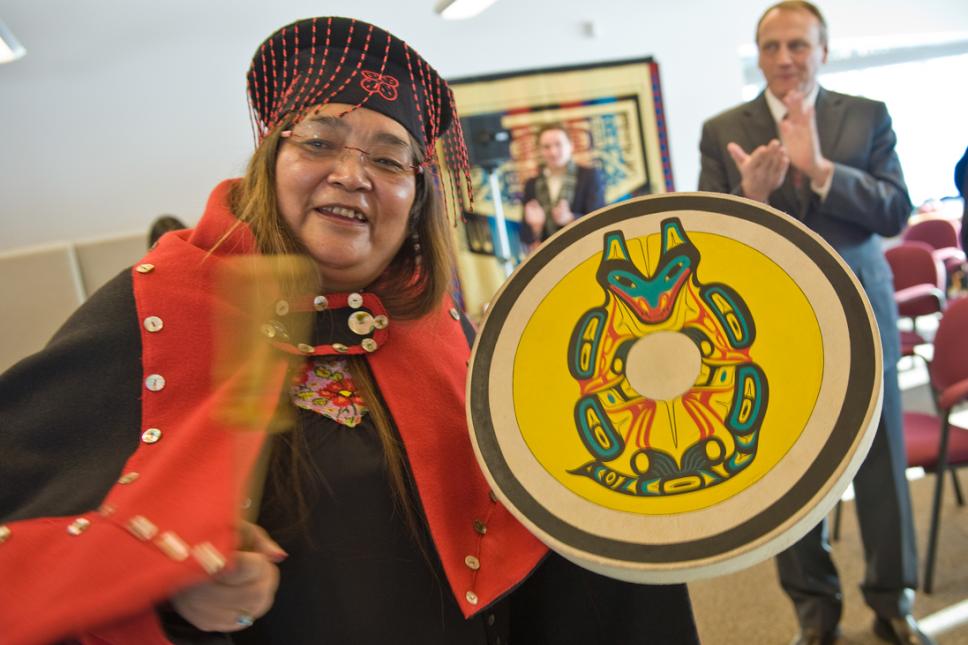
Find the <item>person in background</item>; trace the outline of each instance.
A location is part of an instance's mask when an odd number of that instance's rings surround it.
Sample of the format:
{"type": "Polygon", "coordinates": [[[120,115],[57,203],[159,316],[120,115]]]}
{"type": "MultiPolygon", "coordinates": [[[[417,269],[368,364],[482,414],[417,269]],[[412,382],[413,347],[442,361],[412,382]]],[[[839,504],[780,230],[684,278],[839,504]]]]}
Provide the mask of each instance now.
{"type": "Polygon", "coordinates": [[[521,243],[525,249],[532,249],[563,227],[578,218],[605,205],[605,181],[599,168],[578,165],[572,158],[573,146],[565,126],[559,122],[541,126],[536,137],[541,162],[537,176],[527,180],[524,187],[522,224],[520,228],[521,243]]]}
{"type": "MultiPolygon", "coordinates": [[[[828,28],[818,7],[806,1],[786,1],[769,6],[756,25],[755,37],[766,88],[756,99],[708,119],[702,128],[700,190],[735,194],[768,204],[802,221],[834,247],[860,280],[873,308],[883,347],[883,410],[871,449],[853,482],[866,562],[862,592],[875,615],[873,630],[880,638],[893,643],[931,643],[911,614],[917,580],[917,555],[908,486],[897,369],[899,342],[891,273],[881,249],[881,238],[900,234],[912,209],[895,148],[896,138],[884,103],[825,90],[817,82],[818,72],[827,59],[828,28]]],[[[842,607],[841,583],[830,554],[825,520],[777,558],[780,583],[793,602],[801,629],[794,643],[825,644],[839,642],[842,607]]]]}
{"type": "Polygon", "coordinates": [[[963,215],[961,220],[960,235],[960,239],[962,250],[968,251],[968,149],[967,147],[965,153],[956,165],[954,175],[955,183],[959,193],[963,201],[963,215]]]}
{"type": "Polygon", "coordinates": [[[44,349],[0,376],[0,572],[0,630],[5,644],[30,645],[77,637],[84,643],[272,644],[367,643],[475,644],[526,643],[698,643],[685,585],[649,586],[619,582],[584,570],[547,550],[492,494],[473,454],[465,417],[465,378],[473,331],[449,295],[454,273],[451,219],[467,205],[469,174],[453,95],[435,69],[403,41],[379,27],[345,17],[302,19],[275,32],[256,50],[248,74],[248,96],[258,143],[244,176],[217,185],[196,228],[168,234],[141,261],[90,298],[44,349]],[[245,260],[286,258],[310,270],[306,276],[283,262],[278,279],[221,283],[245,260]],[[251,318],[258,335],[229,349],[263,355],[261,370],[217,363],[220,345],[251,318]],[[233,283],[270,292],[272,305],[246,309],[233,283]],[[454,180],[440,181],[442,165],[454,180]]]}
{"type": "Polygon", "coordinates": [[[157,217],[152,223],[149,228],[148,237],[148,249],[152,248],[157,242],[161,236],[170,231],[181,230],[189,227],[173,215],[164,214],[157,217]]]}

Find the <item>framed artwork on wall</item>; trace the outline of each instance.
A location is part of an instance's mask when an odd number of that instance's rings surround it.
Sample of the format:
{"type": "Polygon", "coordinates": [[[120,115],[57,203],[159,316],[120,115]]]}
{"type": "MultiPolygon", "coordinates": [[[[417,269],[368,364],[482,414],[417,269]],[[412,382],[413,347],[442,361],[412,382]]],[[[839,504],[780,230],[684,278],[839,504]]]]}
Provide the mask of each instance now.
{"type": "Polygon", "coordinates": [[[581,165],[599,167],[606,181],[606,201],[611,204],[633,196],[674,191],[658,64],[651,57],[449,80],[455,95],[469,151],[474,192],[474,213],[466,213],[455,229],[462,305],[472,319],[480,319],[488,302],[514,266],[523,260],[525,251],[519,241],[523,188],[526,180],[540,172],[536,134],[545,123],[561,123],[565,128],[574,148],[574,160],[581,165]]]}

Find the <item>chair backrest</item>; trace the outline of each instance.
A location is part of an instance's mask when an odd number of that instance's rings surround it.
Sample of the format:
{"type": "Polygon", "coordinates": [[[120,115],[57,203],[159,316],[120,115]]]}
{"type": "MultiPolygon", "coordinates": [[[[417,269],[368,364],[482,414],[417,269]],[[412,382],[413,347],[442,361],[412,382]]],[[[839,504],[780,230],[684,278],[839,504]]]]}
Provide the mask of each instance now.
{"type": "Polygon", "coordinates": [[[3,314],[0,318],[0,373],[22,358],[42,348],[51,336],[80,304],[103,284],[143,256],[146,249],[144,233],[134,233],[70,243],[65,242],[0,252],[0,302],[4,303],[3,314]]]}
{"type": "Polygon", "coordinates": [[[932,385],[940,392],[953,384],[968,378],[968,297],[964,297],[950,301],[940,321],[934,340],[934,353],[930,368],[932,385]]]}
{"type": "Polygon", "coordinates": [[[944,293],[946,274],[943,264],[934,255],[930,246],[922,242],[911,241],[898,244],[886,250],[885,255],[894,276],[894,290],[898,291],[905,288],[923,284],[928,284],[936,287],[944,293]]]}
{"type": "Polygon", "coordinates": [[[922,242],[928,244],[932,249],[960,248],[959,237],[959,232],[954,223],[946,219],[924,219],[908,227],[903,232],[901,238],[903,242],[922,242]]]}
{"type": "Polygon", "coordinates": [[[146,252],[146,236],[142,233],[132,233],[80,241],[74,243],[85,293],[89,296],[121,271],[137,262],[146,252]]]}
{"type": "Polygon", "coordinates": [[[0,373],[25,356],[42,348],[73,311],[82,303],[85,297],[73,245],[65,242],[0,253],[0,300],[4,303],[4,312],[0,319],[0,373]]]}

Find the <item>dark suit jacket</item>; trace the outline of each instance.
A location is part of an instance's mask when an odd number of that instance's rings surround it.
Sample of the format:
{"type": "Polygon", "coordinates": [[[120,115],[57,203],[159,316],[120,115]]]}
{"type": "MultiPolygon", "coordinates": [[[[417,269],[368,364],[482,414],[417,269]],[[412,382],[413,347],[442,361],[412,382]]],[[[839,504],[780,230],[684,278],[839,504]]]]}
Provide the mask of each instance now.
{"type": "MultiPolygon", "coordinates": [[[[800,219],[835,248],[858,277],[872,305],[882,338],[885,369],[894,367],[900,356],[892,275],[883,254],[880,236],[893,237],[903,229],[911,211],[911,204],[895,149],[896,138],[886,106],[880,102],[821,89],[816,102],[816,115],[821,151],[835,166],[830,190],[824,202],[806,185],[799,194],[793,183],[792,166],[783,185],[771,194],[769,204],[800,219]]],[[[701,158],[700,190],[740,194],[741,174],[726,149],[728,142],[736,142],[747,152],[779,135],[762,92],[756,99],[715,116],[704,124],[700,146],[701,158]]]]}
{"type": "MultiPolygon", "coordinates": [[[[605,206],[605,182],[601,171],[595,167],[588,167],[578,165],[577,170],[574,196],[570,203],[571,211],[577,218],[605,206]]],[[[525,204],[536,196],[536,177],[526,180],[522,203],[525,204]]],[[[534,235],[530,228],[522,222],[520,229],[520,236],[523,244],[531,244],[534,240],[534,235]]],[[[547,238],[542,237],[541,241],[547,238]]],[[[545,215],[550,217],[550,213],[545,215]]]]}

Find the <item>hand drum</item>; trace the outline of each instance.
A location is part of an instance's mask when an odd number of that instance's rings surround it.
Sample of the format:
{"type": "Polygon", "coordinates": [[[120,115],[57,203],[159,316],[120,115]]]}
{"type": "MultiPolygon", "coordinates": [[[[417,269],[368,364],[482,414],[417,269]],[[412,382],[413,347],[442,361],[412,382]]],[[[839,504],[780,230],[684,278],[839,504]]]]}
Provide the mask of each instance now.
{"type": "Polygon", "coordinates": [[[557,233],[516,270],[493,301],[473,349],[468,385],[468,418],[477,457],[494,491],[514,515],[553,550],[584,567],[615,578],[646,583],[681,582],[738,570],[778,553],[816,525],[841,496],[867,454],[880,414],[882,380],[881,347],[871,308],[854,274],[827,243],[797,221],[767,206],[732,196],[684,193],[636,198],[595,212],[557,233]]]}

